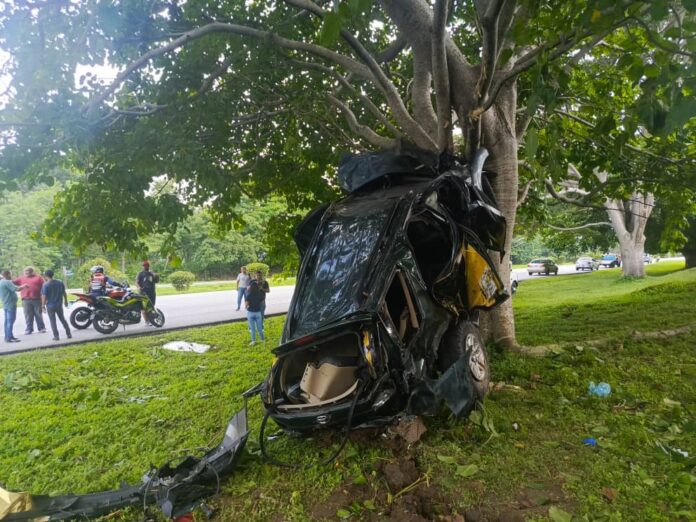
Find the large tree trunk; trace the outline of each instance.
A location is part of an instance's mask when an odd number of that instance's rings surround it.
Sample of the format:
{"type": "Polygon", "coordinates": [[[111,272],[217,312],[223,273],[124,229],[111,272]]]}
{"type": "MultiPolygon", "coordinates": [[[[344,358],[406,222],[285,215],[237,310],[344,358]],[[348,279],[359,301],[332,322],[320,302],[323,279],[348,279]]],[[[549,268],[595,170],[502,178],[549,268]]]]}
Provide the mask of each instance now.
{"type": "MultiPolygon", "coordinates": [[[[506,286],[510,284],[510,253],[516,217],[518,186],[518,173],[517,140],[515,133],[516,86],[514,83],[501,91],[495,105],[483,115],[483,145],[492,154],[486,168],[497,174],[493,181],[493,186],[499,208],[507,220],[507,234],[505,244],[505,254],[498,266],[498,271],[506,286]]],[[[517,348],[512,300],[508,300],[484,317],[485,330],[490,340],[509,348],[517,348]]],[[[497,255],[493,257],[500,259],[497,255]]]]}
{"type": "Polygon", "coordinates": [[[622,261],[621,267],[624,277],[645,277],[645,269],[643,260],[645,239],[644,233],[646,224],[654,206],[654,198],[652,193],[644,194],[634,192],[630,200],[624,201],[616,199],[607,199],[604,204],[620,245],[620,250],[622,261]]]}
{"type": "Polygon", "coordinates": [[[683,250],[683,254],[685,258],[685,268],[689,269],[690,268],[696,268],[696,249],[685,249],[683,250]]]}

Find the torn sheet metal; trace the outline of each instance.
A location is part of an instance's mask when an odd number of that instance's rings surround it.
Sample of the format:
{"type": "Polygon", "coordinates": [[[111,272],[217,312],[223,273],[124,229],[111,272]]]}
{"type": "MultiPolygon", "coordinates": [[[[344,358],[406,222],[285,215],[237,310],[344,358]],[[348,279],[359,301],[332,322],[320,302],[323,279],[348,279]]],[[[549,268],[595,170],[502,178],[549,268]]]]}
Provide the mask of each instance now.
{"type": "Polygon", "coordinates": [[[26,510],[9,514],[2,518],[3,522],[44,520],[52,521],[94,518],[130,506],[157,504],[167,517],[172,518],[190,512],[205,498],[218,492],[223,479],[231,475],[248,438],[247,411],[246,407],[233,416],[228,424],[222,442],[200,458],[189,456],[175,466],[168,463],[145,474],[142,485],[125,485],[117,490],[80,495],[68,495],[53,497],[33,495],[24,504],[26,510]]]}

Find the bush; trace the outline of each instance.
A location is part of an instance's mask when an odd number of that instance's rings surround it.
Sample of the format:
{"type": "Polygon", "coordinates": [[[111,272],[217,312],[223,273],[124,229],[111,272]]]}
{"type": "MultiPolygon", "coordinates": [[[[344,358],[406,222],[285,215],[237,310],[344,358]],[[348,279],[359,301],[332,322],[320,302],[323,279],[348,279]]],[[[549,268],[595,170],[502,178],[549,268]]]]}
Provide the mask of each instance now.
{"type": "Polygon", "coordinates": [[[100,265],[104,267],[105,274],[116,282],[121,283],[128,280],[126,274],[118,270],[113,268],[112,264],[105,258],[98,257],[85,261],[77,270],[75,274],[68,283],[69,286],[74,287],[81,286],[85,292],[89,292],[89,284],[91,277],[90,268],[96,265],[100,265]]]}
{"type": "Polygon", "coordinates": [[[260,262],[251,263],[246,265],[248,273],[250,274],[253,279],[256,271],[261,271],[264,278],[267,278],[269,273],[269,265],[260,262]]]}
{"type": "Polygon", "coordinates": [[[167,279],[173,286],[176,290],[180,291],[187,290],[196,279],[196,277],[193,273],[186,271],[177,271],[170,274],[167,279]]]}

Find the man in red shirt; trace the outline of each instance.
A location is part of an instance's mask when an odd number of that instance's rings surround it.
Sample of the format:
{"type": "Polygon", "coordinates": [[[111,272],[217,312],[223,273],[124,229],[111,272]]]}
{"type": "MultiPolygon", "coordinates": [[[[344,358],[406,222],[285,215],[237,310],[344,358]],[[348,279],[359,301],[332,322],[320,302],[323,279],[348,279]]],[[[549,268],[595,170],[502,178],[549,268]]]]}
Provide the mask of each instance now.
{"type": "Polygon", "coordinates": [[[36,319],[36,325],[39,333],[45,333],[46,330],[42,315],[41,292],[44,282],[43,278],[34,272],[34,268],[30,266],[24,269],[24,276],[14,279],[13,283],[18,286],[25,285],[25,288],[20,293],[22,300],[23,310],[26,324],[25,335],[31,334],[34,329],[34,319],[36,319]]]}

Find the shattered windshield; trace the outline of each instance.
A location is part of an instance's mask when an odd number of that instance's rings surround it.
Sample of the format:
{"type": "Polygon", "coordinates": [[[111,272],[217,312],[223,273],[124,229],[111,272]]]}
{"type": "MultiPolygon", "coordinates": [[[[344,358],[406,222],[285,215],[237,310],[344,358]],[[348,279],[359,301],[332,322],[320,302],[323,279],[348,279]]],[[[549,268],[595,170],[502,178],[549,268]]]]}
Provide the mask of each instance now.
{"type": "Polygon", "coordinates": [[[376,205],[373,200],[369,206],[355,202],[351,205],[335,207],[322,226],[320,235],[311,252],[302,280],[298,281],[299,291],[293,307],[295,311],[289,337],[294,338],[312,331],[323,325],[357,311],[362,300],[360,293],[364,282],[374,265],[370,260],[380,238],[381,232],[386,223],[393,205],[376,205]]]}

